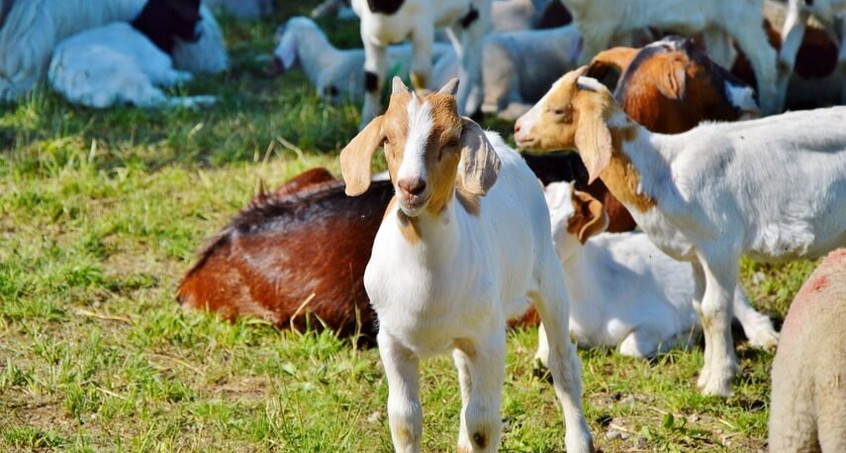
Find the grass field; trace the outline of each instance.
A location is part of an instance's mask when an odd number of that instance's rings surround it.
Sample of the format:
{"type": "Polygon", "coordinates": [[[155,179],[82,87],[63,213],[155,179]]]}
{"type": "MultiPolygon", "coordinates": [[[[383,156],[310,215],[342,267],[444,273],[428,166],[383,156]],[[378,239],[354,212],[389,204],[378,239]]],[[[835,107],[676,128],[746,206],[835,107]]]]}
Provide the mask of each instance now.
{"type": "MultiPolygon", "coordinates": [[[[271,52],[273,29],[298,8],[305,12],[314,2],[285,2],[273,17],[253,24],[222,20],[235,67],[227,74],[198,80],[186,92],[218,94],[223,101],[212,110],[149,112],[127,109],[99,112],[76,108],[41,90],[19,104],[0,109],[0,451],[388,451],[391,444],[385,416],[386,385],[377,350],[359,350],[329,334],[280,332],[259,321],[222,322],[211,315],[183,312],[175,302],[175,287],[204,241],[251,198],[262,179],[272,186],[314,164],[337,170],[337,151],[356,133],[357,106],[332,107],[319,103],[298,71],[273,80],[255,57],[271,52]]],[[[664,355],[650,362],[624,358],[609,350],[582,351],[585,409],[597,446],[605,451],[752,451],[765,449],[771,354],[739,344],[741,372],[729,401],[699,396],[694,381],[703,361],[701,348],[664,355]]],[[[536,342],[536,330],[510,332],[503,410],[505,451],[563,451],[563,425],[551,384],[532,373],[531,359],[536,342]]],[[[423,363],[424,450],[454,451],[460,405],[457,380],[450,359],[444,358],[423,363]]],[[[776,267],[742,263],[743,282],[756,306],[779,319],[813,265],[805,262],[776,267]]],[[[332,24],[332,39],[343,46],[356,45],[356,24],[332,24]]],[[[489,123],[507,131],[510,125],[489,123]]]]}

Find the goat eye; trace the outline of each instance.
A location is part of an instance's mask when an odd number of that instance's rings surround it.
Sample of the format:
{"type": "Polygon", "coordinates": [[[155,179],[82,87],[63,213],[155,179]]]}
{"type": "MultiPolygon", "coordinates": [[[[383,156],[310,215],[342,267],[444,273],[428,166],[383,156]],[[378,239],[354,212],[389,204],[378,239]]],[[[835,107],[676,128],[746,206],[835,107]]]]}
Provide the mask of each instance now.
{"type": "Polygon", "coordinates": [[[458,138],[453,138],[446,143],[445,148],[454,148],[458,147],[460,143],[458,138]]]}

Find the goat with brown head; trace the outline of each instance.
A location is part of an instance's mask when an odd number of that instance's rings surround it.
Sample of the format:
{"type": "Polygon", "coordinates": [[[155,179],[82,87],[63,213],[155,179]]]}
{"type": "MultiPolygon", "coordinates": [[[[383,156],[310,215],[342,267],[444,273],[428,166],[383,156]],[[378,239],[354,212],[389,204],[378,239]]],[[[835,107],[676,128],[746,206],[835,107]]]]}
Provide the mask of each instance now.
{"type": "Polygon", "coordinates": [[[467,209],[473,210],[475,198],[484,195],[496,181],[499,168],[499,160],[478,124],[459,115],[454,95],[458,86],[458,80],[454,79],[437,92],[421,97],[410,91],[397,76],[393,81],[392,93],[389,106],[385,114],[374,119],[345,147],[340,156],[342,175],[347,184],[346,194],[354,196],[361,194],[369,188],[372,156],[381,145],[384,149],[389,173],[396,190],[395,200],[404,216],[414,218],[425,212],[439,214],[456,192],[467,209]],[[460,161],[463,165],[459,171],[460,161]]]}

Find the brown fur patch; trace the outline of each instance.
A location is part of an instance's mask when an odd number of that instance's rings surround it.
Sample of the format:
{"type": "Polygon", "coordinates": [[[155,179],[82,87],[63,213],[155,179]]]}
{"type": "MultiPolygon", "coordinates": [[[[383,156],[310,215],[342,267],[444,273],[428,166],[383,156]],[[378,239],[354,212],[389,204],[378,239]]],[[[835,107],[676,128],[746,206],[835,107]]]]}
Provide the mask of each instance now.
{"type": "Polygon", "coordinates": [[[469,215],[478,216],[480,211],[480,203],[479,196],[470,193],[459,187],[455,190],[456,198],[461,205],[469,215]]]}
{"type": "Polygon", "coordinates": [[[398,219],[400,232],[401,232],[404,238],[409,244],[414,245],[418,243],[423,239],[416,221],[416,219],[406,216],[400,209],[396,210],[398,219]]]}
{"type": "Polygon", "coordinates": [[[601,202],[594,198],[589,194],[585,192],[574,190],[571,195],[571,202],[574,208],[574,213],[568,221],[567,231],[578,238],[582,245],[592,236],[601,232],[607,227],[608,219],[601,202]]]}
{"type": "Polygon", "coordinates": [[[418,73],[412,72],[410,75],[412,85],[415,90],[425,90],[428,85],[428,78],[418,73]]]}
{"type": "Polygon", "coordinates": [[[622,143],[633,140],[637,133],[635,128],[623,128],[621,129],[611,129],[613,152],[610,162],[602,174],[601,178],[613,195],[626,205],[632,206],[640,212],[646,212],[657,205],[653,197],[637,192],[640,185],[640,175],[634,165],[626,154],[622,152],[622,143]]]}
{"type": "Polygon", "coordinates": [[[475,358],[477,351],[475,346],[471,340],[464,338],[458,338],[453,341],[453,346],[461,351],[470,358],[475,358]]]}

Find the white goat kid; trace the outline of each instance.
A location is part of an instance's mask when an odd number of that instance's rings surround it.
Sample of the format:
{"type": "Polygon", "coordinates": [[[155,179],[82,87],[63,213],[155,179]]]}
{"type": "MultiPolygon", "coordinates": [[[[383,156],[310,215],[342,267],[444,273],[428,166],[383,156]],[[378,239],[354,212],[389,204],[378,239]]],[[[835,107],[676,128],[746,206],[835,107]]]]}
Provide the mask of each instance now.
{"type": "Polygon", "coordinates": [[[550,336],[548,363],[565,416],[567,452],[589,452],[593,446],[581,406],[580,362],[568,335],[568,302],[562,269],[552,246],[548,212],[538,181],[520,156],[493,133],[485,133],[473,120],[459,116],[454,97],[458,82],[455,78],[438,92],[422,98],[410,91],[395,77],[388,112],[374,119],[341,152],[341,167],[348,195],[362,194],[369,186],[371,157],[383,145],[396,195],[389,205],[374,242],[373,251],[364,276],[365,289],[380,320],[378,343],[389,386],[388,415],[396,451],[419,451],[422,432],[422,410],[419,399],[419,360],[452,350],[459,377],[462,401],[461,422],[458,446],[460,451],[497,451],[501,434],[500,404],[504,373],[506,320],[526,311],[533,300],[550,336]]]}
{"type": "Polygon", "coordinates": [[[387,66],[386,49],[388,44],[411,40],[413,47],[411,79],[414,89],[426,89],[431,72],[431,56],[435,30],[439,28],[445,28],[461,63],[459,78],[462,82],[457,95],[459,113],[473,114],[478,111],[483,100],[481,64],[483,38],[491,23],[491,0],[352,0],[352,7],[361,20],[360,32],[366,55],[364,67],[366,96],[362,112],[361,128],[381,112],[381,94],[386,75],[387,66]]]}
{"type": "Polygon", "coordinates": [[[725,67],[729,67],[733,57],[728,37],[732,37],[749,58],[757,78],[761,106],[764,113],[773,114],[779,110],[776,88],[776,52],[770,45],[762,27],[754,26],[763,22],[763,0],[581,0],[560,0],[572,12],[574,24],[578,24],[585,40],[584,49],[579,64],[588,64],[595,55],[608,48],[614,34],[628,33],[648,27],[671,30],[685,34],[703,32],[712,60],[725,67]]]}
{"type": "Polygon", "coordinates": [[[192,80],[190,72],[175,70],[170,56],[158,48],[144,35],[127,23],[118,22],[106,26],[84,31],[62,42],[57,46],[48,71],[48,80],[52,88],[64,96],[70,102],[96,108],[106,108],[116,104],[128,104],[148,108],[166,106],[194,107],[215,102],[215,98],[210,96],[168,97],[157,87],[169,87],[192,80]]]}
{"type": "MultiPolygon", "coordinates": [[[[118,21],[128,22],[136,18],[150,0],[14,0],[0,32],[0,100],[14,100],[27,93],[45,76],[56,45],[64,39],[85,30],[102,26],[118,21]]],[[[220,27],[207,7],[201,5],[200,12],[202,18],[200,39],[196,42],[178,42],[173,51],[174,64],[177,68],[195,73],[223,71],[228,67],[228,58],[220,27]]],[[[158,1],[165,7],[180,7],[179,0],[158,1]]]]}
{"type": "MultiPolygon", "coordinates": [[[[564,268],[570,300],[570,333],[580,347],[618,346],[621,354],[640,358],[652,356],[678,346],[687,347],[698,337],[702,329],[692,303],[694,292],[694,279],[689,265],[671,258],[662,252],[642,233],[604,233],[609,218],[601,202],[585,192],[574,190],[570,183],[550,183],[544,191],[550,211],[553,241],[564,268]]],[[[752,309],[738,284],[733,299],[734,314],[753,346],[775,348],[778,337],[769,318],[752,309]]]]}
{"type": "Polygon", "coordinates": [[[514,137],[521,147],[539,149],[577,149],[585,163],[591,183],[598,176],[630,212],[655,245],[671,257],[693,263],[695,282],[694,305],[700,314],[705,333],[705,364],[698,383],[706,394],[729,395],[737,365],[731,334],[732,300],[737,283],[739,258],[745,254],[756,260],[771,261],[818,257],[846,242],[846,107],[789,113],[745,122],[704,124],[688,132],[674,135],[653,134],[629,119],[606,88],[593,79],[583,77],[586,67],[563,76],[543,99],[518,121],[519,131],[514,137]]]}

